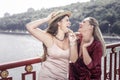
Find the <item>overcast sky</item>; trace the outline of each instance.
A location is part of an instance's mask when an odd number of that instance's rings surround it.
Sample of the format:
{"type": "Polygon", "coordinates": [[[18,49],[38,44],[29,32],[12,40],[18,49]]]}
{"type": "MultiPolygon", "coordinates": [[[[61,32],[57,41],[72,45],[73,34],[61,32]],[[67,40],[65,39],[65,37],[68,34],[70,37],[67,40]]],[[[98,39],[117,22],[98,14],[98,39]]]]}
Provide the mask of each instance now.
{"type": "Polygon", "coordinates": [[[3,17],[5,15],[3,14],[7,12],[11,14],[10,15],[19,13],[26,12],[28,8],[34,8],[36,10],[40,10],[42,8],[47,8],[56,7],[63,6],[73,3],[80,2],[84,2],[89,1],[91,0],[1,0],[0,3],[0,17],[3,17]]]}

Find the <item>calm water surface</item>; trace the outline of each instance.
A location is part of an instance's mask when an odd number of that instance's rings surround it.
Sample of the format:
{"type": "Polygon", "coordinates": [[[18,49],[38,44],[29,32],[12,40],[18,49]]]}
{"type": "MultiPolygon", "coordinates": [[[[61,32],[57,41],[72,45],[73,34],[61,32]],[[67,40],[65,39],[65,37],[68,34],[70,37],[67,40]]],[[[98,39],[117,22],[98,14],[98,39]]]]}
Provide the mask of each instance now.
{"type": "Polygon", "coordinates": [[[15,61],[23,59],[32,58],[40,55],[41,52],[42,54],[42,46],[41,42],[40,42],[33,37],[29,35],[12,35],[0,34],[0,63],[2,63],[10,61],[15,61]]]}

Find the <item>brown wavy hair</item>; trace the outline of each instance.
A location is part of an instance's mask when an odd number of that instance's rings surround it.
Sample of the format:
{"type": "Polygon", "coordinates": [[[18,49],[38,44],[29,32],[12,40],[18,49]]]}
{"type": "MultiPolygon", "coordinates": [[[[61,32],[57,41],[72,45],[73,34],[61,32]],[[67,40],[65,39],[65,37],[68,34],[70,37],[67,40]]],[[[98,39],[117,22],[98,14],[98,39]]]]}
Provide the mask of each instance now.
{"type": "MultiPolygon", "coordinates": [[[[62,20],[65,16],[68,16],[69,18],[69,15],[64,15],[57,18],[57,19],[53,21],[50,25],[47,26],[49,26],[46,30],[46,32],[52,35],[52,36],[56,36],[58,32],[58,24],[57,23],[62,20]]],[[[43,47],[44,53],[42,57],[42,61],[45,61],[46,60],[46,56],[50,56],[47,54],[47,48],[43,42],[43,47]]]]}

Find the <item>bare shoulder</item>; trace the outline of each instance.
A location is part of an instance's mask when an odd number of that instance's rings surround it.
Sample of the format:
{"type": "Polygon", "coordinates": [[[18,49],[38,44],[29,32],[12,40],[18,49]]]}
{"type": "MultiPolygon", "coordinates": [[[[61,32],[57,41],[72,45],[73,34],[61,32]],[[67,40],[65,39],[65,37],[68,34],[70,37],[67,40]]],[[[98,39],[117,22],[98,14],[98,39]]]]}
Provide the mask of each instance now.
{"type": "Polygon", "coordinates": [[[53,40],[54,36],[50,34],[45,32],[46,36],[45,38],[43,35],[44,39],[42,42],[47,46],[45,47],[51,47],[52,46],[54,41],[53,40]]]}

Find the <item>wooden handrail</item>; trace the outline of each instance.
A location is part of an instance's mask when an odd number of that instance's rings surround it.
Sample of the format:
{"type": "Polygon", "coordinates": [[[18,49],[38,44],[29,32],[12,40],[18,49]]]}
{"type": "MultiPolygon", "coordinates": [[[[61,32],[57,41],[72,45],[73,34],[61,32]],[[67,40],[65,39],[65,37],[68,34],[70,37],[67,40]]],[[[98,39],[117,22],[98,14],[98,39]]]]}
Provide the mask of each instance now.
{"type": "Polygon", "coordinates": [[[108,48],[106,49],[116,47],[120,46],[120,42],[118,42],[114,43],[106,44],[106,48],[108,48]]]}
{"type": "Polygon", "coordinates": [[[33,64],[41,62],[41,61],[40,57],[35,57],[37,58],[31,58],[19,61],[6,63],[0,64],[0,70],[11,69],[9,68],[14,68],[27,65],[33,64]]]}

